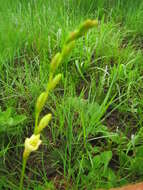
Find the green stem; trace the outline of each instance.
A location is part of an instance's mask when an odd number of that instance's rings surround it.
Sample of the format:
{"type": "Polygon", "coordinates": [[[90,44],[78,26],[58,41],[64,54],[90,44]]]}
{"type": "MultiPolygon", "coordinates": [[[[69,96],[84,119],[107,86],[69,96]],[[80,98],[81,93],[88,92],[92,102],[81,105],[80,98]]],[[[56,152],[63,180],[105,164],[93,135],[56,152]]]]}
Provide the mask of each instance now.
{"type": "Polygon", "coordinates": [[[52,72],[51,71],[49,75],[49,79],[48,83],[50,83],[52,81],[54,73],[52,72]]]}
{"type": "Polygon", "coordinates": [[[20,183],[19,190],[22,190],[23,188],[23,183],[25,171],[27,160],[27,158],[23,158],[22,168],[21,173],[20,183]]]}
{"type": "Polygon", "coordinates": [[[38,114],[36,113],[35,119],[35,123],[34,134],[36,132],[38,124],[39,112],[38,114]]]}

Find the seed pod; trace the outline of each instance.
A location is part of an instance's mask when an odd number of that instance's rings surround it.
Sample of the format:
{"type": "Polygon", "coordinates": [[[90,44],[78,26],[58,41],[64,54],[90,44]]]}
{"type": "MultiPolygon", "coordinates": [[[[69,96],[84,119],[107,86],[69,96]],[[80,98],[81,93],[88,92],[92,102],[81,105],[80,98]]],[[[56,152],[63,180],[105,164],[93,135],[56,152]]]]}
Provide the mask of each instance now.
{"type": "Polygon", "coordinates": [[[37,128],[36,129],[35,134],[40,134],[41,131],[47,126],[50,121],[52,117],[52,114],[48,114],[46,115],[41,119],[37,128]]]}

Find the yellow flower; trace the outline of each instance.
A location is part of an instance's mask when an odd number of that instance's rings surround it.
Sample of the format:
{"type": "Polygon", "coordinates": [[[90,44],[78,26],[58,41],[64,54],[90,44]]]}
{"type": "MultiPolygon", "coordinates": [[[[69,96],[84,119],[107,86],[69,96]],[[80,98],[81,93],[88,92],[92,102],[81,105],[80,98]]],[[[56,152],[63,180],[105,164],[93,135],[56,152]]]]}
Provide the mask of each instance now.
{"type": "Polygon", "coordinates": [[[27,157],[31,154],[30,153],[37,150],[42,142],[40,139],[40,134],[36,135],[33,134],[30,138],[26,138],[24,145],[25,147],[23,155],[23,158],[29,158],[27,157]]]}

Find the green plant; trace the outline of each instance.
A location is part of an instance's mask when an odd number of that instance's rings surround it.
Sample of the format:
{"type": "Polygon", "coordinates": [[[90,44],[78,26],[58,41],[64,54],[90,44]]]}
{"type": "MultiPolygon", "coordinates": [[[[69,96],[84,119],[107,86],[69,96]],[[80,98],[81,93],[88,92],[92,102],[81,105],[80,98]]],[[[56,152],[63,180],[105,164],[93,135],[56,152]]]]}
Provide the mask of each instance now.
{"type": "Polygon", "coordinates": [[[10,139],[15,136],[17,136],[22,129],[22,125],[21,124],[26,120],[26,116],[23,114],[20,115],[15,112],[15,110],[10,107],[5,110],[7,111],[2,111],[0,107],[0,140],[1,138],[0,145],[1,146],[0,153],[0,157],[3,157],[6,153],[8,150],[8,148],[10,145],[11,144],[9,139],[10,139]]]}
{"type": "Polygon", "coordinates": [[[10,190],[15,190],[19,188],[19,176],[21,165],[19,153],[23,144],[23,137],[30,137],[34,128],[33,125],[34,114],[33,110],[37,97],[43,90],[49,76],[49,67],[50,61],[54,54],[62,48],[65,41],[65,37],[67,32],[72,30],[76,26],[87,18],[96,18],[101,21],[98,30],[90,30],[87,35],[77,42],[70,58],[66,59],[55,73],[63,73],[62,84],[49,94],[48,100],[41,114],[41,116],[51,111],[53,118],[49,126],[41,136],[43,145],[37,153],[30,155],[26,168],[24,189],[46,189],[51,188],[48,182],[52,182],[55,189],[94,189],[98,186],[100,188],[115,187],[129,183],[143,180],[142,169],[142,154],[143,136],[139,133],[143,125],[143,76],[143,66],[142,62],[143,58],[143,10],[143,2],[140,0],[128,0],[124,1],[118,0],[56,0],[56,4],[53,0],[24,1],[0,0],[0,96],[0,100],[1,110],[5,112],[8,107],[16,108],[17,112],[12,109],[11,116],[14,120],[16,115],[22,112],[27,116],[27,120],[16,125],[10,125],[11,119],[6,120],[0,126],[1,131],[0,136],[0,189],[10,190]],[[112,151],[112,158],[108,164],[107,171],[113,171],[117,180],[108,179],[106,174],[113,174],[110,172],[102,172],[104,167],[93,167],[94,158],[107,151],[112,151]],[[101,106],[104,101],[110,86],[112,86],[111,90],[106,102],[101,106]],[[118,71],[113,84],[111,85],[115,71],[118,71]]]}
{"type": "Polygon", "coordinates": [[[40,139],[40,135],[42,131],[49,123],[52,117],[52,115],[50,114],[45,115],[39,122],[39,117],[42,110],[47,100],[49,93],[54,89],[61,79],[62,75],[61,73],[54,76],[56,70],[61,63],[61,62],[65,60],[65,59],[69,54],[73,48],[75,43],[75,40],[82,36],[91,28],[97,25],[99,23],[95,20],[86,20],[77,30],[71,33],[70,34],[66,40],[66,41],[62,49],[61,53],[57,53],[53,58],[50,64],[50,70],[48,83],[46,88],[44,92],[41,93],[37,100],[35,107],[35,126],[33,135],[29,138],[26,138],[24,146],[23,159],[22,169],[21,174],[20,186],[19,189],[22,190],[23,188],[23,182],[25,170],[26,165],[28,157],[29,157],[30,153],[37,150],[42,142],[40,139]]]}
{"type": "Polygon", "coordinates": [[[13,109],[9,107],[6,111],[2,111],[0,107],[0,136],[3,135],[9,134],[10,135],[15,135],[18,131],[17,125],[23,122],[26,118],[26,116],[24,115],[19,115],[15,113],[13,109]]]}

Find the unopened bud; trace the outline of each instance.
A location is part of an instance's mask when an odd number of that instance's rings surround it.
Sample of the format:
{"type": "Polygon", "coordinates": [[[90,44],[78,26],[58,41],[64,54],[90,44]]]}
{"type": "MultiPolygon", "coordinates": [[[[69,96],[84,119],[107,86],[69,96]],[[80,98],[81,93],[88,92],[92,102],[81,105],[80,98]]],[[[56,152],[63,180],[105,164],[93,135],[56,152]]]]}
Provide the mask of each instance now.
{"type": "Polygon", "coordinates": [[[47,97],[47,93],[46,92],[42,92],[44,93],[41,93],[37,100],[36,105],[36,113],[40,113],[46,101],[47,97]]]}
{"type": "Polygon", "coordinates": [[[50,121],[52,117],[52,114],[48,114],[46,115],[41,119],[39,124],[37,128],[36,129],[35,134],[40,134],[41,131],[47,126],[50,121]]]}
{"type": "Polygon", "coordinates": [[[64,46],[62,52],[62,57],[64,58],[69,55],[73,48],[74,48],[75,42],[76,41],[71,41],[71,42],[65,45],[64,46]]]}
{"type": "Polygon", "coordinates": [[[73,33],[72,31],[66,41],[66,44],[70,43],[70,42],[75,40],[79,38],[80,36],[79,32],[78,31],[74,31],[73,33]]]}
{"type": "Polygon", "coordinates": [[[70,42],[75,40],[81,37],[82,36],[91,28],[98,25],[98,21],[97,20],[93,20],[89,19],[87,20],[82,24],[81,25],[78,30],[75,31],[70,33],[70,34],[66,41],[66,44],[70,43],[70,42]]]}
{"type": "Polygon", "coordinates": [[[57,74],[54,79],[49,82],[47,87],[47,91],[52,90],[54,89],[61,79],[62,75],[63,74],[57,74]]]}
{"type": "Polygon", "coordinates": [[[51,72],[54,72],[57,68],[61,62],[62,60],[61,54],[59,53],[57,53],[53,58],[50,65],[51,72]]]}
{"type": "Polygon", "coordinates": [[[91,28],[98,25],[98,21],[96,20],[91,20],[89,19],[87,20],[80,26],[79,31],[80,34],[84,34],[85,33],[91,28]]]}

